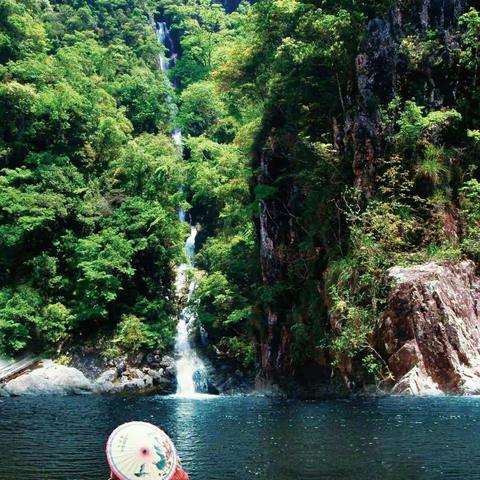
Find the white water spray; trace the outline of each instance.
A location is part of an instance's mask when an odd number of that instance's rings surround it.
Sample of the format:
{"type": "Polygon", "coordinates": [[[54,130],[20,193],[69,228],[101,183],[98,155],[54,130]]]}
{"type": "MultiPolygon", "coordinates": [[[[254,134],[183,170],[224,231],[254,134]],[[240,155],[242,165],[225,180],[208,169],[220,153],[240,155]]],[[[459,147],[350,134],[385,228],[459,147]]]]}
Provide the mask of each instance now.
{"type": "MultiPolygon", "coordinates": [[[[182,297],[188,285],[188,293],[186,301],[187,306],[179,313],[175,341],[175,362],[177,378],[177,396],[192,397],[208,391],[207,375],[205,366],[193,348],[190,338],[196,322],[195,314],[188,305],[196,286],[193,276],[194,268],[195,242],[197,234],[197,228],[191,224],[190,234],[185,243],[185,252],[187,263],[182,264],[178,267],[175,284],[178,299],[182,297]]],[[[160,71],[165,72],[175,65],[177,56],[169,30],[165,22],[158,22],[156,25],[158,42],[165,46],[168,58],[160,55],[159,60],[160,71]]],[[[182,131],[176,128],[172,134],[172,138],[181,153],[182,145],[182,131]]],[[[179,212],[179,221],[186,222],[186,213],[182,208],[179,212]]]]}
{"type": "MultiPolygon", "coordinates": [[[[196,316],[188,305],[180,312],[177,325],[177,329],[175,341],[175,352],[177,379],[177,395],[187,397],[195,396],[199,392],[207,392],[208,388],[207,375],[205,367],[202,361],[198,356],[191,344],[190,335],[195,324],[196,316]]],[[[177,285],[178,293],[182,292],[189,281],[187,304],[190,300],[196,286],[195,281],[189,279],[189,275],[193,268],[192,263],[180,265],[177,274],[177,285]]],[[[192,257],[188,257],[190,261],[194,261],[192,257]]]]}
{"type": "MultiPolygon", "coordinates": [[[[185,252],[187,263],[181,264],[178,269],[176,280],[177,297],[181,297],[184,293],[188,284],[188,293],[186,301],[187,306],[179,313],[175,341],[175,360],[177,376],[177,396],[190,397],[198,395],[198,392],[207,392],[208,388],[207,375],[205,366],[202,361],[198,356],[190,341],[190,337],[196,322],[196,315],[188,305],[190,301],[196,286],[195,279],[190,277],[194,271],[195,239],[197,234],[197,230],[195,226],[191,226],[191,232],[185,243],[185,252]]],[[[179,211],[179,219],[185,218],[185,212],[179,211]]]]}
{"type": "Polygon", "coordinates": [[[166,48],[167,56],[159,55],[160,70],[163,72],[167,71],[175,65],[177,57],[177,54],[174,50],[174,44],[167,26],[166,22],[157,22],[156,27],[158,42],[166,48]]]}

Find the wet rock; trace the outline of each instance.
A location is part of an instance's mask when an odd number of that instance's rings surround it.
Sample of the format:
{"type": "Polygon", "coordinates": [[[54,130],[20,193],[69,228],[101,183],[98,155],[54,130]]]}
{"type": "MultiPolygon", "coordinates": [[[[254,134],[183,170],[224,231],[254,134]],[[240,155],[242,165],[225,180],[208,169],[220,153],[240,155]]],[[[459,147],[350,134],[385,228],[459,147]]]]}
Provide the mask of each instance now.
{"type": "Polygon", "coordinates": [[[107,381],[109,380],[102,381],[98,380],[94,385],[94,389],[96,393],[105,394],[110,394],[119,393],[121,392],[121,388],[119,388],[118,384],[113,383],[112,381],[107,381]]]}
{"type": "Polygon", "coordinates": [[[113,365],[113,361],[109,364],[99,350],[92,348],[77,346],[70,351],[71,361],[69,366],[80,370],[88,379],[93,380],[97,378],[104,371],[109,367],[113,365]]]}
{"type": "Polygon", "coordinates": [[[156,392],[165,395],[170,395],[175,393],[177,389],[176,379],[168,378],[163,376],[153,379],[153,384],[156,392]]]}
{"type": "Polygon", "coordinates": [[[173,357],[166,355],[162,357],[159,363],[160,363],[161,367],[165,368],[166,369],[175,367],[175,361],[173,357]]]}
{"type": "Polygon", "coordinates": [[[4,388],[4,393],[14,396],[27,395],[54,394],[78,394],[91,392],[93,388],[92,382],[89,381],[82,372],[74,368],[56,364],[48,360],[42,362],[40,367],[26,374],[20,376],[8,382],[4,388]]]}
{"type": "Polygon", "coordinates": [[[101,374],[99,378],[97,379],[97,383],[112,382],[114,382],[119,376],[118,371],[116,368],[112,368],[108,370],[107,370],[101,374]]]}
{"type": "Polygon", "coordinates": [[[219,394],[228,394],[226,395],[251,393],[254,389],[255,379],[252,371],[250,375],[240,370],[236,362],[223,358],[212,359],[207,357],[203,357],[203,361],[206,369],[207,389],[207,393],[216,395],[219,394]]]}
{"type": "Polygon", "coordinates": [[[122,390],[127,392],[130,391],[139,391],[151,386],[151,383],[149,382],[145,379],[141,379],[137,378],[138,379],[130,379],[122,385],[122,390]]]}
{"type": "Polygon", "coordinates": [[[435,395],[442,394],[442,392],[437,384],[432,379],[425,370],[422,364],[414,367],[397,382],[392,389],[392,393],[397,394],[422,395],[435,395]]]}
{"type": "Polygon", "coordinates": [[[152,393],[169,394],[174,393],[176,386],[175,378],[170,375],[163,369],[156,370],[145,367],[141,369],[137,368],[127,368],[118,376],[118,369],[110,369],[101,374],[95,383],[95,392],[104,394],[139,393],[152,393]]]}
{"type": "Polygon", "coordinates": [[[156,370],[151,369],[147,369],[146,374],[149,378],[151,378],[154,385],[155,385],[165,384],[165,382],[170,380],[165,377],[165,373],[164,369],[156,370]]]}
{"type": "Polygon", "coordinates": [[[438,264],[430,263],[407,268],[395,267],[389,270],[388,274],[394,285],[389,296],[387,307],[383,322],[378,332],[379,348],[384,354],[395,381],[394,392],[418,394],[444,392],[455,393],[480,393],[480,278],[476,275],[474,262],[462,261],[457,263],[438,264]]]}

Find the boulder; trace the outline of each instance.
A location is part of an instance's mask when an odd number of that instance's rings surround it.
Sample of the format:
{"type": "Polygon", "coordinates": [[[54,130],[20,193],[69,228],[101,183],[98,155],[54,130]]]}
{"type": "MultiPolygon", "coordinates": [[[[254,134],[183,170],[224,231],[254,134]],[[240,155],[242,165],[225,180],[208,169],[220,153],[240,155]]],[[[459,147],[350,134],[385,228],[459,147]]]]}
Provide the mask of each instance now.
{"type": "Polygon", "coordinates": [[[145,374],[140,369],[136,368],[132,368],[128,373],[130,378],[143,380],[145,378],[145,374]]]}
{"type": "Polygon", "coordinates": [[[171,377],[165,374],[164,369],[156,370],[144,368],[143,371],[137,368],[128,368],[119,375],[117,369],[113,368],[106,371],[95,381],[94,388],[97,393],[107,394],[130,393],[134,392],[143,393],[157,393],[168,394],[173,393],[175,389],[175,385],[171,377]]]}
{"type": "Polygon", "coordinates": [[[155,370],[151,369],[147,369],[145,373],[152,379],[154,383],[160,382],[163,379],[164,375],[164,369],[155,370]]]}
{"type": "MultiPolygon", "coordinates": [[[[111,367],[105,370],[96,369],[97,375],[93,376],[91,380],[82,372],[75,368],[56,364],[50,360],[44,360],[37,369],[19,376],[4,385],[0,385],[0,396],[14,396],[30,394],[76,394],[90,392],[102,394],[141,393],[149,393],[172,394],[176,389],[176,382],[173,358],[165,356],[162,361],[167,368],[154,369],[147,367],[128,366],[124,358],[120,358],[109,363],[111,367]]],[[[89,369],[88,374],[92,375],[93,371],[89,369]]]]}
{"type": "Polygon", "coordinates": [[[15,396],[24,395],[53,394],[77,394],[86,393],[92,391],[93,385],[80,371],[74,368],[56,364],[49,360],[42,362],[41,367],[22,375],[8,382],[4,388],[4,393],[15,396]]]}
{"type": "Polygon", "coordinates": [[[166,355],[164,355],[159,362],[160,366],[166,369],[170,369],[175,368],[175,360],[173,357],[166,355]]]}
{"type": "Polygon", "coordinates": [[[115,363],[115,367],[117,371],[117,374],[120,375],[125,371],[127,367],[127,363],[125,357],[120,357],[115,363]]]}
{"type": "Polygon", "coordinates": [[[105,371],[96,379],[95,384],[95,391],[98,393],[111,393],[116,392],[116,388],[114,383],[119,377],[119,373],[116,366],[105,371]]]}
{"type": "Polygon", "coordinates": [[[397,394],[420,395],[438,395],[443,393],[438,386],[432,379],[425,370],[423,365],[421,364],[415,366],[398,381],[392,388],[392,393],[397,394]]]}
{"type": "Polygon", "coordinates": [[[386,311],[378,333],[379,349],[385,357],[394,379],[393,392],[414,394],[449,393],[469,394],[480,393],[480,278],[476,275],[474,262],[469,261],[462,261],[454,263],[430,263],[409,267],[394,267],[387,272],[393,286],[388,298],[386,311]]]}

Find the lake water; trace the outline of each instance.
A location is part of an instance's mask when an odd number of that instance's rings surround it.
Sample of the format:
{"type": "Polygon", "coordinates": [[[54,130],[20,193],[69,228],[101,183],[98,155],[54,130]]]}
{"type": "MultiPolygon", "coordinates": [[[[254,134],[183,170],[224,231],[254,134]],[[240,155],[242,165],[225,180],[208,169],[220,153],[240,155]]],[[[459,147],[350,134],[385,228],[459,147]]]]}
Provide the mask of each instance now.
{"type": "Polygon", "coordinates": [[[193,480],[318,480],[369,480],[480,479],[480,398],[370,398],[314,402],[276,400],[260,397],[222,397],[198,400],[181,399],[172,397],[139,397],[133,398],[82,396],[73,397],[0,398],[0,480],[107,480],[108,474],[104,454],[104,444],[109,434],[118,424],[132,420],[148,421],[163,427],[175,441],[184,465],[193,480]]]}

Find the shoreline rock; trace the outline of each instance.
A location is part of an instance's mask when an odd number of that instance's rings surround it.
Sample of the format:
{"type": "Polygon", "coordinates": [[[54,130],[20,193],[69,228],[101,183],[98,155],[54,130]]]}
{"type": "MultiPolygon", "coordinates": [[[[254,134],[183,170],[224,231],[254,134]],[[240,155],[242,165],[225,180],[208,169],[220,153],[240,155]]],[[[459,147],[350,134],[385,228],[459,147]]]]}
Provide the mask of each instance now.
{"type": "Polygon", "coordinates": [[[394,377],[393,393],[411,394],[416,395],[449,393],[458,394],[480,394],[480,277],[476,276],[475,266],[472,261],[461,261],[454,263],[439,264],[434,262],[410,267],[394,267],[387,272],[394,285],[388,297],[387,309],[377,335],[379,347],[383,354],[394,377]]]}
{"type": "MultiPolygon", "coordinates": [[[[466,261],[443,263],[429,263],[408,267],[392,267],[387,274],[392,283],[383,319],[375,334],[377,349],[392,373],[392,379],[379,386],[363,385],[365,394],[370,388],[374,394],[413,395],[480,394],[480,280],[473,261],[466,261]]],[[[17,377],[0,387],[0,395],[80,394],[85,393],[108,394],[173,394],[176,390],[175,361],[173,357],[155,352],[107,360],[102,357],[100,351],[82,349],[78,346],[70,368],[48,360],[42,362],[40,367],[17,377]]],[[[346,386],[339,375],[333,375],[330,367],[324,362],[311,372],[305,372],[304,382],[291,382],[281,391],[270,387],[267,391],[259,376],[256,381],[238,370],[224,359],[206,362],[209,379],[209,393],[230,394],[255,393],[254,381],[259,392],[292,398],[330,398],[358,394],[360,390],[346,392],[346,386]]],[[[352,364],[350,374],[355,374],[360,367],[352,364]]]]}
{"type": "Polygon", "coordinates": [[[69,395],[90,393],[107,395],[132,393],[145,394],[161,394],[166,395],[176,393],[176,383],[174,359],[168,356],[158,357],[152,365],[142,359],[138,363],[134,362],[129,363],[126,358],[122,357],[102,365],[100,360],[94,362],[92,353],[87,355],[88,361],[84,364],[78,361],[72,362],[73,366],[66,366],[58,364],[51,360],[44,360],[35,368],[22,374],[0,386],[0,396],[45,395],[57,394],[62,395],[69,395]]]}
{"type": "Polygon", "coordinates": [[[92,382],[86,378],[84,374],[77,369],[57,364],[50,360],[45,360],[41,362],[40,367],[26,373],[22,374],[6,383],[2,388],[3,395],[18,396],[27,395],[58,394],[62,395],[91,393],[93,387],[92,382]]]}

